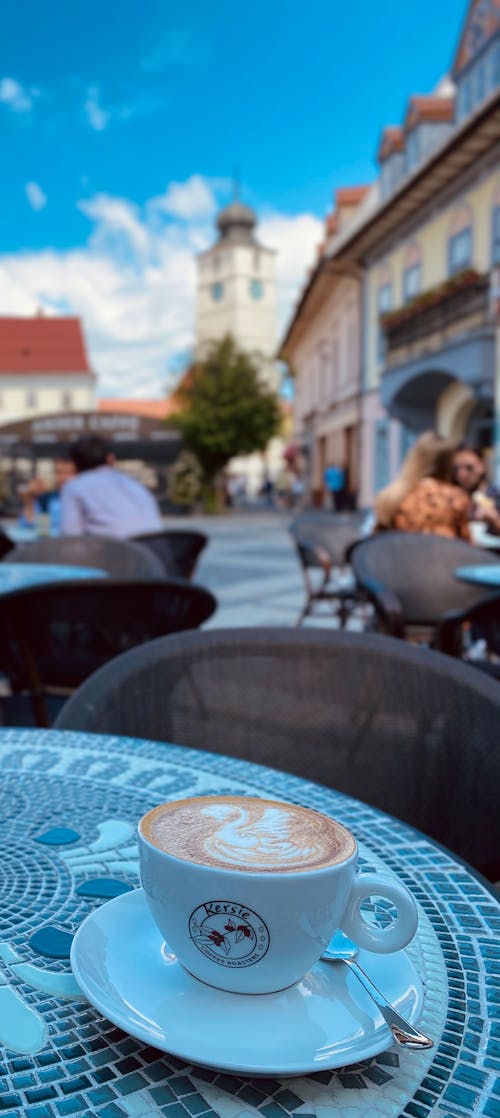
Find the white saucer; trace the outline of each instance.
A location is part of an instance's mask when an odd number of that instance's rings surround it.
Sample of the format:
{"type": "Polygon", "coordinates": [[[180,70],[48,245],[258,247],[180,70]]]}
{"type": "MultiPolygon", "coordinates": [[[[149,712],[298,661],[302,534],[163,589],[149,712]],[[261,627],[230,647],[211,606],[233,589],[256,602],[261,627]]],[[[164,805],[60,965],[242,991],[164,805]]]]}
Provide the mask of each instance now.
{"type": "MultiPolygon", "coordinates": [[[[115,898],[94,911],[81,925],[72,943],[71,962],[75,978],[89,1001],[110,1021],[138,1039],[187,1061],[247,1075],[298,1075],[341,1066],[374,1056],[390,1046],[393,1037],[373,1001],[344,964],[317,963],[299,984],[278,993],[265,995],[240,995],[219,991],[198,981],[183,969],[162,939],[152,919],[141,888],[115,898]]],[[[360,950],[359,962],[396,1007],[413,1024],[419,1019],[423,1001],[422,983],[404,950],[385,957],[360,950]]]]}

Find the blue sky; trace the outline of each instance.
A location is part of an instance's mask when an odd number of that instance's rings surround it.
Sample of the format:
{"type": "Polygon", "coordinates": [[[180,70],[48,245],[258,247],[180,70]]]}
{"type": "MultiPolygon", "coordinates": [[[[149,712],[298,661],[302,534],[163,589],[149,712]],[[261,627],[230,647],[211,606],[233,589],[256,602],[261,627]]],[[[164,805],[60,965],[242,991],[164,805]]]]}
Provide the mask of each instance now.
{"type": "Polygon", "coordinates": [[[243,198],[256,207],[262,219],[261,239],[279,249],[280,323],[285,321],[321,234],[320,224],[336,187],[371,180],[376,172],[374,156],[382,125],[401,121],[409,94],[430,92],[451,64],[468,3],[464,0],[422,0],[412,5],[386,0],[376,6],[372,0],[310,0],[301,6],[290,0],[215,0],[210,6],[200,0],[50,0],[19,0],[3,7],[0,55],[0,131],[2,147],[0,273],[0,313],[32,313],[38,307],[81,314],[102,394],[160,395],[172,381],[192,343],[194,322],[194,252],[209,244],[215,209],[229,199],[235,169],[241,178],[243,198]]]}

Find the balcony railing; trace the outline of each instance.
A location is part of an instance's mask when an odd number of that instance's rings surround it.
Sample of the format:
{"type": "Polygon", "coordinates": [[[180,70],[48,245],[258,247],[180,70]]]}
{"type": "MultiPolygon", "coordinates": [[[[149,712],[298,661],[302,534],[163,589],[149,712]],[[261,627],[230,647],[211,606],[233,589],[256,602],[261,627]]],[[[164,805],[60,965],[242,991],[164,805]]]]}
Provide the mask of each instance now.
{"type": "Polygon", "coordinates": [[[433,337],[437,340],[444,334],[450,336],[462,328],[488,322],[490,281],[489,276],[469,271],[447,281],[439,287],[421,294],[404,307],[381,316],[380,322],[385,334],[387,360],[397,351],[421,343],[429,343],[433,337]]]}

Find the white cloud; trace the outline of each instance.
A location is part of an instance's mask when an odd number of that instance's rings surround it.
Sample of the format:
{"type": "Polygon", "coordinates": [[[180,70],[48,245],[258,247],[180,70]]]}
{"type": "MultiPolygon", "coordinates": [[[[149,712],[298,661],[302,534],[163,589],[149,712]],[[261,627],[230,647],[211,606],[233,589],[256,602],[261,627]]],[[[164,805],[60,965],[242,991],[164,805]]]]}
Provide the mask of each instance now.
{"type": "Polygon", "coordinates": [[[206,179],[199,175],[194,174],[183,183],[171,182],[164,194],[152,200],[152,207],[162,210],[166,213],[185,220],[193,220],[210,217],[215,214],[217,203],[214,190],[206,179]]]}
{"type": "Polygon", "coordinates": [[[99,102],[100,96],[100,92],[97,86],[91,86],[87,91],[87,96],[84,105],[84,110],[89,124],[92,129],[96,131],[103,131],[106,127],[109,121],[110,113],[103,109],[99,102]]]}
{"type": "Polygon", "coordinates": [[[187,70],[195,69],[208,63],[212,53],[210,45],[206,40],[199,37],[192,27],[184,27],[170,28],[143,57],[142,64],[144,70],[154,72],[173,67],[178,69],[187,70]]]}
{"type": "Polygon", "coordinates": [[[308,270],[316,261],[316,248],[323,238],[324,224],[312,214],[303,214],[290,216],[272,213],[264,217],[259,226],[258,235],[263,244],[277,251],[276,265],[278,300],[279,333],[281,333],[304,284],[307,278],[308,270]]]}
{"type": "MultiPolygon", "coordinates": [[[[92,226],[86,246],[62,253],[49,250],[0,256],[0,305],[3,314],[32,314],[41,306],[49,313],[69,312],[82,317],[91,364],[98,374],[98,388],[100,395],[145,397],[165,394],[174,384],[184,355],[192,350],[194,337],[196,280],[195,253],[213,241],[213,208],[207,200],[214,197],[213,182],[194,175],[183,184],[171,183],[164,197],[174,199],[174,211],[159,210],[154,198],[141,210],[128,200],[100,194],[79,204],[92,226]]],[[[307,214],[290,217],[272,213],[262,223],[257,233],[262,243],[280,249],[277,261],[279,302],[282,322],[290,309],[320,236],[320,221],[307,214]]]]}
{"type": "Polygon", "coordinates": [[[44,208],[47,203],[47,197],[41,187],[35,182],[31,181],[25,184],[25,193],[30,206],[33,210],[38,211],[44,208]]]}
{"type": "Polygon", "coordinates": [[[0,79],[0,101],[9,107],[12,111],[22,114],[29,113],[33,106],[33,98],[39,95],[39,91],[35,89],[27,89],[14,79],[6,76],[0,79]]]}

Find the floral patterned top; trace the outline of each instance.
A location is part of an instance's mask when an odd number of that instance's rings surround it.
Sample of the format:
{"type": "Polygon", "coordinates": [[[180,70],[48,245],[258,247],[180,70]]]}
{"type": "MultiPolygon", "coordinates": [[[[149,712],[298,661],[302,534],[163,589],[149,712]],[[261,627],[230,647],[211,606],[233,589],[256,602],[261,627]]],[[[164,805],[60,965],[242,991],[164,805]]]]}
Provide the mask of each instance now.
{"type": "Polygon", "coordinates": [[[394,528],[403,531],[442,535],[446,537],[471,540],[468,521],[470,514],[470,499],[466,492],[457,486],[428,477],[421,480],[403,500],[394,518],[394,528]]]}

